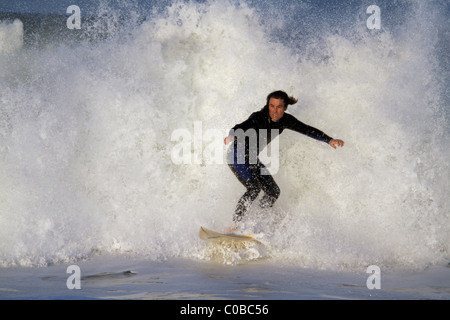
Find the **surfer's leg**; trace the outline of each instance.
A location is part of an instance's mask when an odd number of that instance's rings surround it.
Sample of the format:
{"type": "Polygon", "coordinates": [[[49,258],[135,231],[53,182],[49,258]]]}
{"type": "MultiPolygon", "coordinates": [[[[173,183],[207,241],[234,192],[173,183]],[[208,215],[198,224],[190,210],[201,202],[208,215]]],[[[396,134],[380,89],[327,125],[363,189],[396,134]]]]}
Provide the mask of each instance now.
{"type": "Polygon", "coordinates": [[[258,176],[256,169],[256,166],[246,163],[241,165],[231,164],[229,166],[232,171],[238,179],[243,185],[247,190],[239,200],[235,210],[235,214],[233,218],[235,222],[241,221],[243,217],[251,205],[258,196],[262,188],[262,186],[259,181],[258,176]]]}
{"type": "Polygon", "coordinates": [[[272,207],[275,202],[278,198],[280,194],[280,189],[273,178],[269,173],[262,163],[260,163],[259,166],[263,170],[264,174],[260,174],[258,177],[259,183],[261,187],[264,192],[264,195],[260,201],[260,207],[265,208],[272,207]]]}
{"type": "Polygon", "coordinates": [[[261,190],[261,186],[257,178],[251,178],[246,182],[246,186],[247,190],[244,194],[239,200],[236,208],[235,213],[233,220],[237,222],[241,221],[243,217],[248,210],[251,205],[258,196],[261,190]]]}

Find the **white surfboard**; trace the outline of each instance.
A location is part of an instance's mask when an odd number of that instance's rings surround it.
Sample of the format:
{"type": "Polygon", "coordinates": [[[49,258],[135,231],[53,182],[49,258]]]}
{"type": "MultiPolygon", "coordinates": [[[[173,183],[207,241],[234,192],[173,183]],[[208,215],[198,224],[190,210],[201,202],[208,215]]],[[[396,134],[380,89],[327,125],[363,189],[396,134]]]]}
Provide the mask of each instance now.
{"type": "Polygon", "coordinates": [[[232,233],[221,233],[213,231],[203,227],[200,227],[199,234],[200,239],[209,242],[219,243],[230,242],[252,242],[257,244],[261,244],[261,242],[260,242],[249,235],[245,235],[232,233]]]}

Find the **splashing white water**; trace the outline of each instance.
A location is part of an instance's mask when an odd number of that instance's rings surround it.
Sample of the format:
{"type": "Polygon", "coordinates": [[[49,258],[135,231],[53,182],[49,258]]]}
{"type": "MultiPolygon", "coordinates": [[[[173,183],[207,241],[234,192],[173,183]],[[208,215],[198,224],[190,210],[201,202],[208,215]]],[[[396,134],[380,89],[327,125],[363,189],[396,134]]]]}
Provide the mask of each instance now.
{"type": "Polygon", "coordinates": [[[0,23],[0,55],[9,55],[21,49],[23,45],[23,25],[21,21],[16,19],[12,23],[4,22],[0,23]]]}
{"type": "Polygon", "coordinates": [[[245,4],[212,1],[201,4],[180,2],[173,3],[164,13],[107,40],[70,46],[59,43],[43,48],[22,48],[12,64],[2,65],[9,74],[1,78],[0,237],[0,265],[39,265],[77,259],[99,252],[133,252],[155,260],[176,257],[208,258],[211,250],[196,237],[200,224],[223,229],[231,224],[232,213],[243,188],[225,165],[176,165],[171,162],[171,132],[182,127],[193,131],[193,121],[202,121],[204,129],[213,128],[224,132],[262,106],[266,95],[272,90],[282,89],[299,98],[301,102],[288,110],[301,120],[345,141],[347,146],[337,150],[290,131],[280,137],[280,171],[275,177],[281,188],[281,196],[272,212],[249,212],[247,225],[250,231],[258,232],[269,247],[271,258],[319,268],[352,267],[371,264],[394,266],[422,266],[448,257],[448,142],[443,133],[448,125],[439,115],[442,107],[437,83],[429,29],[419,29],[416,38],[405,32],[394,35],[386,31],[374,35],[358,29],[354,38],[331,34],[307,45],[327,48],[317,59],[306,59],[312,52],[272,38],[271,23],[261,23],[260,13],[245,4]]]}

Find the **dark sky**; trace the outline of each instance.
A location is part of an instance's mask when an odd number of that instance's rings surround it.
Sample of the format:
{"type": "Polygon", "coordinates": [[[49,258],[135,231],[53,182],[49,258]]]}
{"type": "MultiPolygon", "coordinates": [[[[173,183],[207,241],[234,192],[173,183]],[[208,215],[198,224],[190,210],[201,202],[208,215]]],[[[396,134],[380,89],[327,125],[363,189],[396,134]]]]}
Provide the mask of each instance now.
{"type": "Polygon", "coordinates": [[[82,0],[12,0],[0,0],[0,12],[28,13],[65,13],[67,8],[71,5],[86,6],[91,6],[88,4],[96,1],[82,0]]]}
{"type": "MultiPolygon", "coordinates": [[[[0,12],[31,13],[65,13],[66,9],[71,5],[78,5],[82,10],[89,11],[94,9],[101,3],[107,3],[112,9],[120,7],[125,7],[131,5],[138,6],[144,8],[148,8],[154,3],[169,3],[174,1],[164,0],[0,0],[0,12]]],[[[320,7],[325,9],[336,10],[340,8],[351,6],[358,6],[368,1],[364,0],[305,0],[301,1],[297,0],[291,0],[287,1],[279,0],[249,0],[248,3],[256,3],[259,5],[271,4],[283,2],[288,3],[304,3],[308,6],[320,7]]],[[[372,0],[372,4],[378,1],[372,0]]],[[[205,0],[199,0],[199,2],[203,2],[205,0]]],[[[381,0],[379,2],[383,2],[386,0],[381,0]]]]}
{"type": "Polygon", "coordinates": [[[79,6],[82,12],[87,12],[94,11],[94,13],[101,2],[109,5],[112,9],[122,7],[138,5],[140,7],[146,8],[153,2],[167,2],[169,1],[135,0],[0,0],[0,12],[29,13],[56,13],[65,14],[67,9],[71,5],[75,5],[79,6]]]}

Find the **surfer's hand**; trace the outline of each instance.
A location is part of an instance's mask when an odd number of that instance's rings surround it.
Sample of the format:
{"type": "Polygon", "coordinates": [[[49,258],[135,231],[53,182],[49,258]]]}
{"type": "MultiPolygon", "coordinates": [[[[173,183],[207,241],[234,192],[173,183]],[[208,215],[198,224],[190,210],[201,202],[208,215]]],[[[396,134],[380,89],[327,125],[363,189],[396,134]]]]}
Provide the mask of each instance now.
{"type": "Polygon", "coordinates": [[[343,147],[344,145],[344,141],[339,139],[331,139],[329,143],[329,145],[335,149],[336,149],[336,146],[343,147]]]}
{"type": "Polygon", "coordinates": [[[235,139],[235,137],[233,136],[229,136],[224,139],[224,143],[225,145],[229,144],[229,143],[234,141],[235,139]]]}

